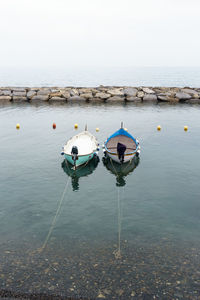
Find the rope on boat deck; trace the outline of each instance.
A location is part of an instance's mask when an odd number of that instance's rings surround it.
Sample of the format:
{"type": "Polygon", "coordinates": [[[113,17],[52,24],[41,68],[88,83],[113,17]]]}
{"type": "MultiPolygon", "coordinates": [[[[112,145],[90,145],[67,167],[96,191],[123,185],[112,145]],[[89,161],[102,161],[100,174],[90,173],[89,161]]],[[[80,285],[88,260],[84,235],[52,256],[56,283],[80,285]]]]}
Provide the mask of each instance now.
{"type": "Polygon", "coordinates": [[[59,213],[65,196],[67,189],[67,188],[69,184],[70,177],[68,177],[68,179],[64,189],[63,193],[59,202],[58,205],[55,216],[54,217],[52,222],[48,233],[44,242],[42,246],[39,250],[39,252],[41,252],[45,249],[51,235],[53,230],[56,223],[57,217],[59,213]]]}

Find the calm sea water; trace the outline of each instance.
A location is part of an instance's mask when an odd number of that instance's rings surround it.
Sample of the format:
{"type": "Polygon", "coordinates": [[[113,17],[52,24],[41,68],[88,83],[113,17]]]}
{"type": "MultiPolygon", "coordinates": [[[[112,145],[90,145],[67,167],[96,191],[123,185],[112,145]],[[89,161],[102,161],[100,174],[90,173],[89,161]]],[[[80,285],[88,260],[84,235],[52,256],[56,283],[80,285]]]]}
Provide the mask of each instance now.
{"type": "Polygon", "coordinates": [[[51,67],[43,69],[33,68],[10,68],[1,68],[0,73],[0,86],[96,86],[103,85],[118,86],[122,85],[139,86],[155,86],[198,87],[200,86],[200,67],[193,68],[185,67],[130,67],[125,68],[121,67],[103,68],[90,68],[86,67],[66,68],[51,67]]]}
{"type": "Polygon", "coordinates": [[[200,168],[199,155],[200,141],[199,136],[200,128],[199,107],[184,105],[152,105],[74,105],[67,104],[58,106],[9,105],[0,107],[0,153],[1,157],[0,190],[0,297],[6,289],[17,295],[44,293],[48,295],[57,295],[92,298],[103,295],[107,299],[154,299],[170,299],[174,298],[197,299],[200,295],[199,267],[200,249],[200,201],[199,178],[200,168]],[[141,141],[141,157],[138,165],[116,177],[117,170],[103,164],[101,151],[99,164],[78,172],[78,176],[69,176],[63,165],[63,158],[60,154],[62,146],[68,138],[76,133],[73,127],[74,123],[79,123],[78,133],[84,128],[86,122],[90,131],[96,135],[101,145],[109,135],[119,128],[122,120],[130,132],[141,141]],[[22,128],[17,131],[14,126],[19,122],[22,128]],[[69,183],[62,202],[60,202],[67,183],[69,183]],[[163,127],[159,133],[156,128],[159,123],[163,127]],[[183,131],[184,124],[189,126],[188,132],[183,131]],[[57,130],[51,129],[54,121],[57,125],[57,130]],[[99,133],[94,132],[96,127],[100,128],[99,133]]]}

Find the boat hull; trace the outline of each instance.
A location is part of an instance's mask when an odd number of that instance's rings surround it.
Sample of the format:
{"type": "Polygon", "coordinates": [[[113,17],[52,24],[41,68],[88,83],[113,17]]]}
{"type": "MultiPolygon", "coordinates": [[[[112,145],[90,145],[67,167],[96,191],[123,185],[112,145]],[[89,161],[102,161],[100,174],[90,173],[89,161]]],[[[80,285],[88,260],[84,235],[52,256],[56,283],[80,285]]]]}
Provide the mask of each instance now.
{"type": "MultiPolygon", "coordinates": [[[[93,153],[91,154],[90,154],[78,156],[78,159],[76,161],[76,167],[77,167],[84,164],[92,159],[93,159],[93,158],[96,154],[97,153],[93,153]]],[[[65,159],[72,165],[74,165],[74,160],[73,160],[71,155],[65,154],[64,155],[65,159]]]]}
{"type": "MultiPolygon", "coordinates": [[[[121,161],[119,159],[117,154],[112,154],[107,151],[105,151],[106,155],[107,156],[109,157],[114,161],[120,164],[121,164],[121,161]]],[[[133,153],[129,155],[125,155],[124,158],[124,162],[122,163],[125,163],[132,160],[136,155],[136,153],[133,153]]]]}

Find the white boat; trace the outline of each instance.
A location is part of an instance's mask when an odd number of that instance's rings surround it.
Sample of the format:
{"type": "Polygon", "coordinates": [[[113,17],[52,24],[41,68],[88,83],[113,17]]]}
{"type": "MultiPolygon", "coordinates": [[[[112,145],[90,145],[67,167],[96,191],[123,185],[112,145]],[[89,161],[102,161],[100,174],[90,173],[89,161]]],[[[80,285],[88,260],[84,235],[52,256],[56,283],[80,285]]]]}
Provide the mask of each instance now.
{"type": "Polygon", "coordinates": [[[105,156],[108,156],[113,160],[118,163],[125,163],[132,160],[135,156],[138,157],[140,153],[140,148],[139,141],[136,139],[123,128],[123,123],[121,123],[121,128],[109,137],[105,142],[103,146],[103,149],[105,156]]]}
{"type": "Polygon", "coordinates": [[[98,155],[99,147],[98,141],[97,141],[96,137],[91,134],[87,129],[87,125],[84,131],[76,135],[69,139],[63,148],[63,152],[62,153],[67,161],[76,168],[77,167],[86,163],[92,159],[93,157],[98,155]]]}

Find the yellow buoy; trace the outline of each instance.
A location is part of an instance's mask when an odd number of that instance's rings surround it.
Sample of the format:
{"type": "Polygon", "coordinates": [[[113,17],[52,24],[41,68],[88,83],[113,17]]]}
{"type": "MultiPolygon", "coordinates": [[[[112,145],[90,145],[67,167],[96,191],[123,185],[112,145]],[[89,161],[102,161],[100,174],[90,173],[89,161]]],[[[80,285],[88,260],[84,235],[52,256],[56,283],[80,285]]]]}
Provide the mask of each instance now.
{"type": "Polygon", "coordinates": [[[78,129],[78,125],[77,122],[74,126],[75,129],[78,129]]]}
{"type": "Polygon", "coordinates": [[[184,126],[184,131],[187,131],[188,130],[188,126],[184,126]]]}
{"type": "Polygon", "coordinates": [[[99,128],[96,128],[96,132],[99,132],[99,128]]]}
{"type": "Polygon", "coordinates": [[[20,129],[20,124],[18,122],[16,125],[16,129],[20,129]]]}
{"type": "Polygon", "coordinates": [[[157,127],[158,132],[159,131],[161,130],[161,126],[159,124],[157,127]]]}
{"type": "Polygon", "coordinates": [[[123,129],[126,131],[128,131],[128,129],[126,128],[123,129]]]}

